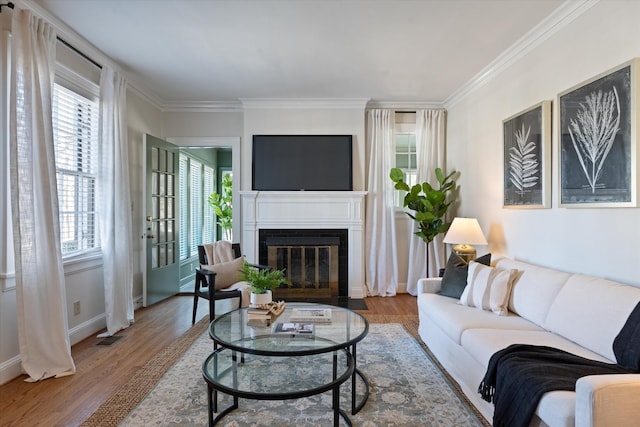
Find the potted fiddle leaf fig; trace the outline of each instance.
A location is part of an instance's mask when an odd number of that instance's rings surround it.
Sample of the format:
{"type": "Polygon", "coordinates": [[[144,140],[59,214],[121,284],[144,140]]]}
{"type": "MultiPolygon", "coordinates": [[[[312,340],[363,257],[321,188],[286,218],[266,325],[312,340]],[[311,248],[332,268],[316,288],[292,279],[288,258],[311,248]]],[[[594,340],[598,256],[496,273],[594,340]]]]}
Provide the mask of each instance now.
{"type": "Polygon", "coordinates": [[[251,303],[256,305],[267,304],[272,301],[272,290],[283,284],[289,283],[285,276],[285,270],[280,270],[265,268],[259,268],[245,261],[242,266],[239,272],[239,279],[250,283],[251,303]]]}
{"type": "MultiPolygon", "coordinates": [[[[398,168],[391,168],[390,177],[395,184],[395,188],[406,192],[403,201],[403,206],[409,208],[413,213],[407,211],[407,215],[417,222],[418,230],[415,234],[419,237],[428,245],[437,235],[444,233],[449,229],[451,222],[447,222],[446,213],[455,200],[448,196],[457,189],[455,182],[459,175],[456,170],[445,176],[441,168],[436,168],[435,173],[437,180],[437,188],[426,182],[410,187],[404,180],[404,172],[398,168]]],[[[428,254],[428,246],[427,247],[427,272],[429,271],[428,254]]]]}
{"type": "Polygon", "coordinates": [[[224,233],[225,240],[231,241],[232,223],[233,216],[232,201],[232,178],[231,174],[225,174],[222,179],[222,193],[213,192],[207,199],[209,205],[213,207],[217,219],[217,223],[224,233]]]}

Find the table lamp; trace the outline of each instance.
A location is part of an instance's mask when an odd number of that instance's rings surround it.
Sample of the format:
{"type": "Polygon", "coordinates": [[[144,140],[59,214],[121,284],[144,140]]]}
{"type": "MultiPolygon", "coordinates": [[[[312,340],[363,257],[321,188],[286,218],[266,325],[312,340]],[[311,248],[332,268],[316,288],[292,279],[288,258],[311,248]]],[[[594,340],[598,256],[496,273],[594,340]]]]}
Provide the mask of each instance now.
{"type": "Polygon", "coordinates": [[[469,218],[455,217],[451,225],[444,238],[443,242],[456,245],[451,250],[468,264],[468,263],[476,258],[476,249],[472,245],[487,245],[487,241],[482,231],[476,218],[469,218]]]}

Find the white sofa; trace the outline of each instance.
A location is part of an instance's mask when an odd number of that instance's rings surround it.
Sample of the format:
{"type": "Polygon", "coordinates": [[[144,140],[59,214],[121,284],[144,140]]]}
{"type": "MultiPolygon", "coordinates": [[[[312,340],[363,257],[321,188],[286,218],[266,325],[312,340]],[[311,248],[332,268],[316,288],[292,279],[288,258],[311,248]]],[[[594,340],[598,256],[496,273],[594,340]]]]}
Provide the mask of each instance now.
{"type": "MultiPolygon", "coordinates": [[[[594,360],[615,363],[612,343],[640,299],[640,288],[579,274],[572,274],[505,258],[501,258],[491,264],[499,269],[514,269],[518,271],[509,299],[509,315],[500,317],[492,312],[462,305],[454,298],[437,295],[442,280],[438,278],[421,279],[418,283],[419,334],[440,363],[458,383],[465,394],[490,423],[493,417],[493,404],[482,400],[477,390],[492,354],[514,343],[551,346],[594,360]]],[[[542,396],[531,426],[640,426],[640,374],[585,376],[578,381],[575,392],[561,391],[549,392],[542,396]]]]}

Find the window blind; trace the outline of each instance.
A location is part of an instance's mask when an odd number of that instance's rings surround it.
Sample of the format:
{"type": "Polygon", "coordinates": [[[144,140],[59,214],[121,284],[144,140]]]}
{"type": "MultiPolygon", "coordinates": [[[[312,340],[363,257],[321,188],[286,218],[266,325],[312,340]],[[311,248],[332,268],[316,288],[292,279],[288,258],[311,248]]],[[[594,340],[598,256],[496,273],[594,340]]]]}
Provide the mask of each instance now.
{"type": "Polygon", "coordinates": [[[52,112],[59,207],[62,254],[65,255],[94,248],[99,246],[99,238],[97,230],[96,203],[96,193],[98,160],[98,120],[99,110],[98,103],[58,84],[54,84],[52,112]]]}

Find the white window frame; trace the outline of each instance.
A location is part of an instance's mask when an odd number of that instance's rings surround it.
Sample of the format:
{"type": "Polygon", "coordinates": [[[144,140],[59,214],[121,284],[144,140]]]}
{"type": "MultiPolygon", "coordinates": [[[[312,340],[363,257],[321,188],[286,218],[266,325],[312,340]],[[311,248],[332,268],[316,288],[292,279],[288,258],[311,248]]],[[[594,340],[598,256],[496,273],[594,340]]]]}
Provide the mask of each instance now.
{"type": "MultiPolygon", "coordinates": [[[[97,150],[100,143],[99,138],[99,96],[99,86],[76,73],[60,64],[56,65],[55,84],[75,93],[80,96],[96,103],[96,115],[95,130],[95,137],[96,143],[95,150],[97,150]]],[[[92,175],[95,179],[92,221],[93,235],[94,246],[62,253],[65,262],[99,254],[101,252],[100,241],[98,210],[96,197],[99,193],[99,181],[96,170],[92,175]]],[[[98,153],[95,153],[96,166],[100,161],[98,153]]],[[[57,172],[57,178],[59,181],[61,172],[57,172]]],[[[79,176],[84,175],[81,173],[71,173],[79,176]]],[[[61,225],[61,245],[62,243],[62,223],[61,225]]],[[[62,205],[60,202],[60,209],[62,212],[62,205]]],[[[56,168],[58,171],[58,164],[56,168]]]]}
{"type": "MultiPolygon", "coordinates": [[[[413,152],[410,147],[409,152],[399,152],[397,144],[396,145],[396,149],[394,161],[395,166],[400,168],[403,172],[405,177],[405,182],[411,187],[417,183],[417,163],[413,168],[399,167],[397,164],[397,157],[400,155],[408,157],[410,161],[412,154],[417,158],[416,145],[413,146],[413,152]]],[[[395,123],[394,137],[397,139],[397,135],[413,135],[415,142],[416,130],[416,123],[395,123]]],[[[399,208],[403,208],[403,200],[406,192],[402,191],[397,192],[396,206],[399,208]]],[[[409,161],[409,166],[411,166],[411,162],[409,161]]]]}

